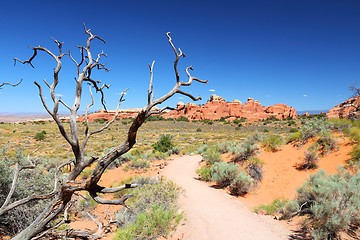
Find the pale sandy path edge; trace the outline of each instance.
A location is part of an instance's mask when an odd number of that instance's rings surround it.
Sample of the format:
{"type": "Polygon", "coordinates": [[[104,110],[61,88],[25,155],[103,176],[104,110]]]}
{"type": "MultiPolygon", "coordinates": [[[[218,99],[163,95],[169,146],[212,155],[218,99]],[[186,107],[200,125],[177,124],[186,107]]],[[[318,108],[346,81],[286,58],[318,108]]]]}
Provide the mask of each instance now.
{"type": "Polygon", "coordinates": [[[169,162],[168,166],[163,170],[163,175],[176,183],[184,189],[184,193],[180,198],[180,207],[184,210],[186,217],[186,221],[185,226],[180,227],[183,235],[181,239],[188,240],[260,240],[283,239],[287,239],[291,232],[284,225],[273,219],[271,217],[259,215],[251,212],[235,198],[227,194],[222,190],[211,188],[207,184],[196,179],[197,176],[195,171],[202,156],[196,155],[194,156],[185,156],[177,158],[169,162]]]}

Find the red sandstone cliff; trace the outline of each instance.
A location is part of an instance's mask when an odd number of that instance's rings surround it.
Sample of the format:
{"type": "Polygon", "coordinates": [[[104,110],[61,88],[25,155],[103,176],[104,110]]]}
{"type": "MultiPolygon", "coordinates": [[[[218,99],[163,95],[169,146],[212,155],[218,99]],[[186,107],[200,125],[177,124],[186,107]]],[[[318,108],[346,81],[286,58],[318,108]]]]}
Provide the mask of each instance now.
{"type": "Polygon", "coordinates": [[[360,117],[360,113],[358,111],[360,108],[360,96],[358,96],[356,97],[350,98],[342,103],[341,103],[328,111],[327,116],[329,118],[344,118],[355,117],[359,118],[360,117]]]}
{"type": "Polygon", "coordinates": [[[293,118],[297,118],[296,110],[295,109],[284,104],[277,104],[272,106],[266,107],[262,106],[260,102],[251,98],[250,97],[244,105],[240,101],[236,100],[232,102],[227,102],[222,98],[216,95],[211,95],[210,99],[209,99],[205,105],[201,106],[196,105],[191,103],[185,105],[181,102],[177,104],[177,109],[163,114],[163,118],[177,118],[181,116],[184,116],[192,120],[205,120],[203,119],[214,120],[219,119],[223,117],[229,118],[230,121],[236,118],[245,118],[249,121],[257,121],[262,119],[266,119],[272,116],[276,117],[278,119],[284,119],[289,117],[293,118]]]}

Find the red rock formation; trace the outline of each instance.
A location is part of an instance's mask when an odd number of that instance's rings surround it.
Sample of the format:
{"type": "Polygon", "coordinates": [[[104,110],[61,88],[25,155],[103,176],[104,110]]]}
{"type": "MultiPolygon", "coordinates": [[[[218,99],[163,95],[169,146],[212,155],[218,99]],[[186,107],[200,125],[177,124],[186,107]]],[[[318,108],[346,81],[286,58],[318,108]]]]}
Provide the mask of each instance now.
{"type": "MultiPolygon", "coordinates": [[[[210,96],[210,99],[202,106],[191,103],[185,104],[182,102],[178,102],[176,110],[171,111],[161,114],[165,118],[178,118],[183,116],[191,120],[217,120],[223,117],[231,121],[238,118],[245,118],[250,122],[266,119],[272,116],[276,117],[278,119],[285,119],[289,117],[293,118],[297,118],[296,110],[295,109],[284,104],[278,104],[267,107],[262,106],[260,102],[249,97],[244,105],[239,100],[235,100],[232,102],[227,102],[222,98],[214,94],[210,96]]],[[[100,111],[100,112],[89,115],[89,120],[92,121],[99,119],[109,120],[113,118],[115,111],[100,111]]],[[[122,119],[123,118],[135,117],[140,110],[141,109],[129,109],[120,111],[118,118],[122,119]]],[[[79,120],[84,121],[85,117],[80,117],[79,120]]]]}
{"type": "Polygon", "coordinates": [[[269,117],[273,116],[279,119],[284,119],[289,117],[293,118],[297,118],[296,110],[295,109],[284,104],[277,104],[272,106],[266,107],[262,106],[260,102],[251,98],[250,97],[244,105],[240,101],[236,100],[232,102],[227,102],[222,98],[216,95],[211,95],[210,98],[205,105],[201,106],[196,105],[190,103],[185,105],[181,101],[177,106],[177,110],[171,111],[164,114],[163,115],[164,118],[177,118],[181,116],[184,116],[192,120],[202,120],[206,119],[211,120],[215,120],[219,119],[223,117],[231,119],[241,118],[245,118],[251,122],[269,118],[269,117]]]}
{"type": "Polygon", "coordinates": [[[360,108],[360,96],[358,96],[356,97],[350,98],[342,103],[341,103],[328,111],[327,116],[329,118],[344,118],[355,117],[359,118],[360,117],[360,113],[358,112],[360,108]]]}

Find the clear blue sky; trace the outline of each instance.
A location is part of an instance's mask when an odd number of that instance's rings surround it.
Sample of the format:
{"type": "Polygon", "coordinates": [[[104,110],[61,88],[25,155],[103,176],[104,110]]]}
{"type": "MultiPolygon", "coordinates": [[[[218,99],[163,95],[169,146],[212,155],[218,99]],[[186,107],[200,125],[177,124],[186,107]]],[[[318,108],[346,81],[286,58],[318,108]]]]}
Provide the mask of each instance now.
{"type": "MultiPolygon", "coordinates": [[[[83,31],[82,22],[86,24],[93,32],[107,40],[106,44],[94,42],[94,52],[104,50],[109,56],[103,61],[113,70],[109,73],[98,73],[93,76],[113,85],[106,97],[109,109],[115,108],[118,95],[124,88],[129,88],[123,108],[140,107],[146,105],[146,93],[148,85],[148,63],[155,59],[155,93],[157,97],[172,87],[175,80],[172,68],[174,56],[164,33],[171,30],[174,43],[188,55],[179,65],[181,73],[186,66],[194,65],[193,75],[210,81],[207,85],[195,83],[189,90],[195,95],[201,95],[204,99],[199,103],[204,103],[213,92],[229,101],[236,99],[245,102],[248,97],[253,97],[265,105],[284,103],[294,107],[298,110],[328,109],[348,98],[352,94],[347,88],[352,85],[360,86],[360,0],[275,0],[169,1],[116,0],[102,1],[3,1],[0,10],[0,80],[14,82],[23,78],[23,83],[16,88],[8,87],[0,90],[0,112],[39,112],[43,110],[34,81],[51,80],[54,61],[44,54],[39,54],[34,63],[35,69],[18,63],[14,68],[12,58],[17,57],[26,60],[32,53],[30,46],[42,45],[56,51],[56,47],[50,37],[52,36],[64,42],[64,50],[70,49],[76,56],[76,45],[83,45],[86,37],[83,31]]],[[[58,91],[69,104],[73,103],[75,69],[69,60],[64,60],[64,67],[61,74],[61,81],[58,91]]],[[[177,94],[168,104],[174,106],[179,101],[191,101],[177,94]]],[[[88,103],[88,96],[84,97],[83,107],[88,103]]],[[[101,107],[97,104],[93,110],[97,110],[101,107]]]]}

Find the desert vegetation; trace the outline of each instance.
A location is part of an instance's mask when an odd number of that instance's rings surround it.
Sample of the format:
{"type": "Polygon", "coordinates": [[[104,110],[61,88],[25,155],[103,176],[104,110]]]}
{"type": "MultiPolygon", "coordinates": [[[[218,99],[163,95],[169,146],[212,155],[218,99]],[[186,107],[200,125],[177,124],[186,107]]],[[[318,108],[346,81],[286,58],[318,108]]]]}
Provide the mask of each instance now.
{"type": "MultiPolygon", "coordinates": [[[[295,124],[289,124],[288,120],[276,121],[267,121],[266,128],[268,132],[258,131],[264,126],[262,121],[244,124],[240,130],[234,131],[237,125],[233,123],[226,123],[222,121],[215,121],[211,124],[201,121],[189,122],[185,121],[167,120],[159,118],[146,122],[139,131],[138,144],[127,153],[116,159],[109,168],[120,167],[129,171],[147,169],[155,159],[166,158],[171,154],[177,153],[182,154],[197,153],[203,156],[204,161],[197,171],[201,180],[208,181],[226,189],[231,194],[237,196],[244,196],[258,187],[266,173],[262,170],[264,163],[258,156],[259,152],[265,151],[274,152],[268,146],[275,142],[276,150],[281,152],[281,148],[286,144],[283,140],[293,138],[295,125],[298,132],[304,131],[302,127],[312,125],[306,121],[325,121],[326,130],[320,131],[316,130],[312,138],[308,138],[305,145],[297,146],[298,141],[287,141],[292,144],[299,148],[306,146],[304,152],[312,150],[319,159],[328,154],[315,145],[322,145],[324,141],[317,141],[323,136],[320,132],[325,132],[335,139],[341,134],[351,140],[354,149],[351,154],[347,167],[353,172],[351,176],[357,176],[356,167],[358,163],[356,156],[356,149],[358,145],[358,122],[345,120],[305,119],[295,120],[295,124]],[[271,140],[275,134],[277,140],[271,140]],[[278,139],[282,140],[278,146],[278,139]]],[[[5,123],[1,125],[3,130],[3,145],[9,145],[3,155],[8,158],[2,162],[12,166],[21,159],[25,165],[30,160],[37,163],[45,163],[50,164],[41,170],[48,172],[47,181],[53,179],[54,169],[63,159],[67,157],[71,149],[67,149],[66,153],[52,152],[53,148],[64,146],[56,142],[56,129],[52,122],[45,121],[40,123],[31,122],[23,123],[5,123]],[[46,138],[42,141],[36,141],[34,137],[36,133],[46,131],[46,138]],[[23,153],[16,151],[16,148],[31,149],[29,158],[23,153]],[[35,155],[44,156],[46,160],[42,157],[36,160],[35,155]],[[17,131],[11,131],[15,126],[17,131]]],[[[146,229],[137,229],[143,221],[150,221],[159,225],[165,224],[165,230],[159,230],[156,236],[161,236],[173,229],[175,224],[180,218],[177,211],[164,212],[164,208],[160,206],[154,206],[142,213],[139,212],[131,217],[132,220],[125,223],[117,222],[120,227],[117,235],[119,240],[136,234],[149,234],[146,229]],[[159,216],[166,222],[156,222],[159,216]]],[[[289,218],[300,215],[306,217],[304,224],[314,237],[327,231],[334,231],[327,229],[314,230],[318,220],[312,220],[314,214],[310,213],[311,207],[306,205],[297,196],[294,200],[284,199],[275,200],[270,206],[265,205],[256,211],[277,215],[281,214],[281,218],[289,218]]],[[[98,154],[102,154],[108,150],[104,142],[110,142],[113,137],[117,142],[120,137],[111,131],[106,131],[94,137],[94,141],[89,144],[89,151],[98,154]]],[[[131,210],[142,189],[158,186],[155,182],[139,188],[118,194],[117,198],[134,195],[126,201],[131,210]]],[[[127,125],[122,123],[129,120],[115,120],[110,128],[126,133],[127,125]]],[[[84,195],[87,199],[82,201],[88,212],[98,203],[92,199],[91,195],[84,195]]],[[[11,181],[11,167],[2,168],[8,178],[4,178],[4,184],[8,186],[11,181]]],[[[337,228],[339,232],[346,231],[350,233],[357,221],[351,220],[346,228],[337,228]]],[[[85,180],[89,178],[94,170],[86,168],[80,176],[85,180]]],[[[138,184],[135,179],[129,179],[111,188],[118,187],[130,182],[138,184]]],[[[91,127],[100,127],[108,123],[90,122],[91,127]]],[[[38,189],[38,194],[50,192],[53,186],[49,185],[49,189],[38,189]]],[[[4,218],[3,227],[9,226],[11,216],[4,218]]],[[[20,229],[8,229],[10,235],[20,229]]],[[[118,217],[125,213],[123,208],[118,214],[118,217]]],[[[310,191],[310,187],[303,188],[303,192],[310,191]]],[[[14,193],[14,199],[20,194],[28,194],[24,193],[14,193]]],[[[338,236],[338,233],[329,233],[329,236],[338,236]]],[[[344,209],[355,207],[345,204],[344,209]]],[[[62,173],[68,174],[68,170],[63,168],[62,173]]],[[[41,209],[41,207],[31,207],[31,210],[41,209]]],[[[310,181],[307,186],[314,185],[314,181],[310,181]]],[[[16,191],[21,191],[21,182],[16,191]]],[[[16,212],[10,211],[6,214],[12,213],[17,217],[16,212]]],[[[33,170],[22,170],[23,174],[33,170]]],[[[46,204],[46,200],[37,204],[46,204]]],[[[86,127],[81,124],[80,129],[86,127]]],[[[350,176],[342,173],[341,176],[350,176]]],[[[34,221],[31,217],[28,221],[34,221]]]]}

